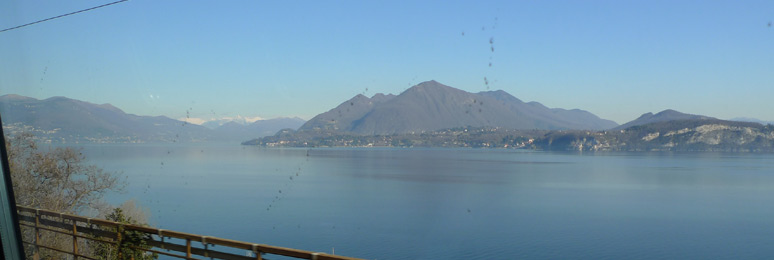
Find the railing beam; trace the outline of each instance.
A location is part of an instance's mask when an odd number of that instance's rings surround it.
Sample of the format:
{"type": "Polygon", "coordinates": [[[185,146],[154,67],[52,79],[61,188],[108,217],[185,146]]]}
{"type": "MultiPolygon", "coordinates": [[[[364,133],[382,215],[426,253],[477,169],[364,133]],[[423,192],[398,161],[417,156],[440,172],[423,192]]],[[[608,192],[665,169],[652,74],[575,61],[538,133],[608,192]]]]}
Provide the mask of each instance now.
{"type": "Polygon", "coordinates": [[[320,260],[328,259],[333,260],[350,260],[354,258],[295,249],[250,243],[246,242],[161,229],[90,218],[44,210],[18,206],[17,208],[20,215],[20,225],[33,227],[35,235],[33,243],[24,242],[34,245],[33,260],[40,260],[40,248],[51,248],[43,246],[41,238],[41,230],[72,236],[73,246],[72,253],[52,248],[51,250],[71,255],[74,260],[79,258],[92,259],[79,253],[78,241],[90,240],[115,245],[115,254],[120,260],[124,257],[133,258],[133,256],[125,256],[121,249],[130,248],[136,250],[193,260],[198,256],[211,256],[215,258],[239,260],[263,259],[262,253],[304,259],[311,259],[315,257],[320,260]],[[137,232],[149,237],[145,246],[139,247],[125,244],[123,233],[128,231],[137,232]],[[256,256],[237,255],[215,249],[208,245],[218,245],[227,248],[252,251],[256,256]],[[185,240],[185,244],[178,242],[170,243],[170,241],[164,242],[164,237],[185,240]],[[202,242],[202,247],[193,247],[191,242],[202,242]],[[160,241],[155,240],[154,236],[158,236],[160,241]],[[79,223],[83,223],[81,227],[77,228],[79,223]]]}

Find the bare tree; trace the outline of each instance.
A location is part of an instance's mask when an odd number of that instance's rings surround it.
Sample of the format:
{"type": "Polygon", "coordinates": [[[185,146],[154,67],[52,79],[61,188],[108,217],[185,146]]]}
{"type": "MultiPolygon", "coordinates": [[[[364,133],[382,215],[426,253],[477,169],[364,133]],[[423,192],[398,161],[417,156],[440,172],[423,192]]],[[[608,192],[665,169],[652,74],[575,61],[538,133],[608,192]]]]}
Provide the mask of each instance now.
{"type": "Polygon", "coordinates": [[[17,204],[67,213],[77,214],[88,208],[94,208],[97,203],[106,192],[122,190],[126,183],[119,173],[107,172],[97,166],[85,164],[85,157],[78,149],[59,147],[41,151],[30,133],[23,133],[12,137],[6,142],[13,183],[17,204]]]}
{"type": "MultiPolygon", "coordinates": [[[[8,153],[10,170],[17,204],[29,207],[38,208],[73,214],[81,214],[88,209],[99,210],[99,205],[106,205],[101,199],[106,192],[121,191],[126,184],[120,173],[108,172],[94,165],[87,165],[83,154],[78,149],[61,147],[46,149],[40,149],[34,141],[34,135],[27,133],[21,133],[7,139],[6,146],[8,153]]],[[[40,233],[40,241],[48,246],[63,249],[68,245],[72,245],[72,237],[47,231],[40,233]]],[[[57,259],[66,258],[60,253],[52,250],[40,251],[32,245],[28,244],[26,250],[29,258],[57,259]]],[[[23,227],[22,234],[25,241],[34,241],[34,234],[32,229],[23,227]]],[[[88,244],[82,240],[78,242],[85,251],[97,251],[88,248],[88,244]]]]}

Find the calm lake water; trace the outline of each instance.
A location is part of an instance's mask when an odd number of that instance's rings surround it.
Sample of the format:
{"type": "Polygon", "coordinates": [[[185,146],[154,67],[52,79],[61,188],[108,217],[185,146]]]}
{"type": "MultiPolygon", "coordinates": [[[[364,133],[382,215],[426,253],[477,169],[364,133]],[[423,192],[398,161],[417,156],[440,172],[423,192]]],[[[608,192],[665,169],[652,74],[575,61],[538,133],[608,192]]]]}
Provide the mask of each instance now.
{"type": "Polygon", "coordinates": [[[774,257],[774,170],[774,155],[703,153],[557,153],[485,149],[272,149],[231,144],[198,144],[194,145],[91,145],[83,149],[90,162],[112,171],[122,171],[129,181],[126,194],[110,194],[108,200],[116,204],[132,198],[151,211],[153,224],[160,228],[308,250],[374,259],[655,259],[760,259],[774,257]]]}

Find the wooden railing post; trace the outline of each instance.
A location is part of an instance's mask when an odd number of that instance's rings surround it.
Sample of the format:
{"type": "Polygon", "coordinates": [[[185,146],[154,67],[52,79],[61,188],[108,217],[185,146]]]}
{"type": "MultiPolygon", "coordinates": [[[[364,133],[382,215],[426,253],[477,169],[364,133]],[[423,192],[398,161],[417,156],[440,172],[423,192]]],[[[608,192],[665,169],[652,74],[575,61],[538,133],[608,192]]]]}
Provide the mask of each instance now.
{"type": "Polygon", "coordinates": [[[121,247],[122,237],[121,235],[123,231],[123,225],[118,225],[116,231],[117,229],[116,236],[117,236],[116,243],[117,259],[121,260],[122,258],[123,260],[122,256],[121,247]]]}
{"type": "Polygon", "coordinates": [[[190,259],[192,255],[191,252],[191,240],[192,239],[188,238],[186,240],[186,255],[187,259],[190,259]]]}
{"type": "Polygon", "coordinates": [[[256,244],[252,244],[252,251],[255,255],[256,253],[256,260],[262,260],[261,252],[257,249],[257,245],[256,244]]]}
{"type": "Polygon", "coordinates": [[[73,259],[76,260],[78,259],[78,255],[77,236],[77,223],[75,220],[71,219],[72,223],[72,227],[73,235],[72,240],[73,238],[73,259]]]}
{"type": "Polygon", "coordinates": [[[39,260],[40,258],[40,231],[39,227],[40,223],[40,215],[39,210],[35,210],[35,229],[34,227],[35,238],[34,244],[35,244],[33,256],[33,260],[39,260]]]}

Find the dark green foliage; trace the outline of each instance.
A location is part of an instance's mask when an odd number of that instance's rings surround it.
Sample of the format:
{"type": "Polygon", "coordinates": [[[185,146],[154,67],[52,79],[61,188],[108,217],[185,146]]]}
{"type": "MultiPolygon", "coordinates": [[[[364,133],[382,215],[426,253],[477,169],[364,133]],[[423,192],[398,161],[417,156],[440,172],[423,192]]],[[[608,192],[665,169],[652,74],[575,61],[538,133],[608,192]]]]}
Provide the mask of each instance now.
{"type": "MultiPolygon", "coordinates": [[[[151,248],[147,241],[152,239],[151,235],[136,231],[126,230],[122,227],[109,231],[121,233],[121,242],[116,251],[115,246],[95,241],[89,242],[93,249],[93,254],[97,259],[106,260],[128,259],[141,260],[151,260],[159,258],[157,253],[149,254],[142,250],[131,248],[136,247],[147,249],[151,248]]],[[[142,225],[146,225],[143,223],[139,223],[135,220],[125,214],[121,208],[115,208],[105,219],[125,224],[142,225]]]]}

